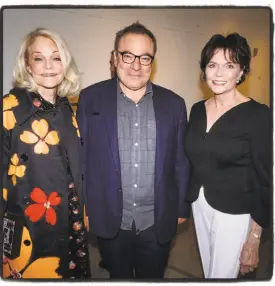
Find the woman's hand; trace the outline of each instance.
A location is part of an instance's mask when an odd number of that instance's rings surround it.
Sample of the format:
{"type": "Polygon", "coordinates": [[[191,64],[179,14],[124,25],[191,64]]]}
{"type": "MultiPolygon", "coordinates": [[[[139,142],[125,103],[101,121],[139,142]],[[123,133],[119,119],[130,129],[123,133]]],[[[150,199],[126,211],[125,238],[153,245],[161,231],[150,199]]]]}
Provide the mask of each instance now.
{"type": "Polygon", "coordinates": [[[240,259],[240,273],[244,275],[246,273],[254,271],[257,267],[259,262],[259,249],[260,239],[254,237],[252,233],[248,238],[248,239],[244,244],[241,252],[240,259]]]}

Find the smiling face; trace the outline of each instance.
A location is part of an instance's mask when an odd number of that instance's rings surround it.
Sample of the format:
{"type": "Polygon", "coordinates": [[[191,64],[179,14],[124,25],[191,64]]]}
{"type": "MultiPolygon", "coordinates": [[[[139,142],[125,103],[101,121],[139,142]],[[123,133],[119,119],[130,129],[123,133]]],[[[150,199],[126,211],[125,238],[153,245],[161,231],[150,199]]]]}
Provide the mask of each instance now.
{"type": "MultiPolygon", "coordinates": [[[[151,75],[152,69],[152,64],[145,66],[140,64],[139,60],[137,57],[134,62],[130,64],[123,62],[122,55],[118,53],[114,53],[114,62],[116,69],[117,75],[123,87],[132,91],[138,91],[144,88],[149,80],[151,75]]],[[[118,52],[129,52],[133,54],[138,56],[143,55],[149,55],[154,56],[154,46],[153,42],[149,36],[142,34],[134,34],[130,33],[123,36],[120,40],[118,44],[118,52]]]]}
{"type": "Polygon", "coordinates": [[[32,76],[36,82],[38,86],[38,92],[42,94],[44,89],[56,89],[62,81],[64,77],[63,65],[61,61],[60,55],[57,47],[55,43],[50,39],[42,36],[38,36],[34,41],[28,48],[28,59],[27,70],[32,76]]]}
{"type": "Polygon", "coordinates": [[[243,72],[240,67],[239,63],[235,63],[230,60],[229,52],[227,49],[225,54],[223,49],[220,49],[215,52],[213,56],[207,65],[205,70],[206,80],[207,84],[214,94],[225,94],[229,93],[235,89],[237,81],[241,78],[243,72]]]}

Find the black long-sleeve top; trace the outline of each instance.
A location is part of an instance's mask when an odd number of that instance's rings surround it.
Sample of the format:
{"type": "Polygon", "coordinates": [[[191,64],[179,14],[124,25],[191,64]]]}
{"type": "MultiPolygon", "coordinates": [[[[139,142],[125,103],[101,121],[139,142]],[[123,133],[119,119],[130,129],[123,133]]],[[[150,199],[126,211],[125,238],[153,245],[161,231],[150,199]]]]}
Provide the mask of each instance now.
{"type": "Polygon", "coordinates": [[[198,198],[200,187],[204,186],[205,197],[208,202],[213,208],[225,213],[236,214],[250,213],[252,218],[262,227],[266,227],[269,221],[272,202],[271,188],[272,154],[272,115],[268,107],[251,99],[234,107],[221,116],[213,125],[208,133],[206,130],[207,122],[205,104],[205,100],[197,103],[193,105],[190,115],[189,124],[186,137],[186,152],[191,164],[191,177],[188,194],[186,200],[192,202],[198,198]]]}

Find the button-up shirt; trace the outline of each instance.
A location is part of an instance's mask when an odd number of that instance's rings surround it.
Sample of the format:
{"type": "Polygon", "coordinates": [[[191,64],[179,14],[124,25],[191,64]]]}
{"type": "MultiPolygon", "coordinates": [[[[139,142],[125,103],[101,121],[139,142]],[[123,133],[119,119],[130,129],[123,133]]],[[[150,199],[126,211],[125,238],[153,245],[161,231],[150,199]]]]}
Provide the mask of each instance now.
{"type": "Polygon", "coordinates": [[[153,103],[153,93],[151,81],[147,83],[145,95],[136,103],[126,96],[121,90],[118,80],[117,87],[117,112],[118,134],[118,141],[120,158],[123,201],[123,214],[122,218],[121,229],[126,230],[131,230],[133,221],[135,222],[136,229],[137,233],[148,228],[154,224],[154,188],[155,166],[156,138],[156,125],[154,108],[153,103]]]}

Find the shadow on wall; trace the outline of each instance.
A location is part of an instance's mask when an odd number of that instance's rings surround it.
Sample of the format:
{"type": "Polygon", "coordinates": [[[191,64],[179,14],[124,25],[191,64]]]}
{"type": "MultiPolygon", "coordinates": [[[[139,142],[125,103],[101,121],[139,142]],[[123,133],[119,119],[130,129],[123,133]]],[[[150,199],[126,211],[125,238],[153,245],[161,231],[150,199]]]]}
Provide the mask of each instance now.
{"type": "Polygon", "coordinates": [[[110,72],[111,78],[117,77],[116,76],[116,69],[114,63],[114,54],[113,56],[114,51],[111,51],[110,56],[109,65],[110,63],[110,72]]]}
{"type": "MultiPolygon", "coordinates": [[[[110,72],[111,78],[117,77],[116,76],[116,69],[114,65],[114,62],[113,51],[111,51],[110,56],[109,65],[110,63],[110,72]]],[[[73,109],[74,113],[76,113],[79,97],[80,96],[75,96],[71,97],[68,97],[68,99],[73,109]]]]}

